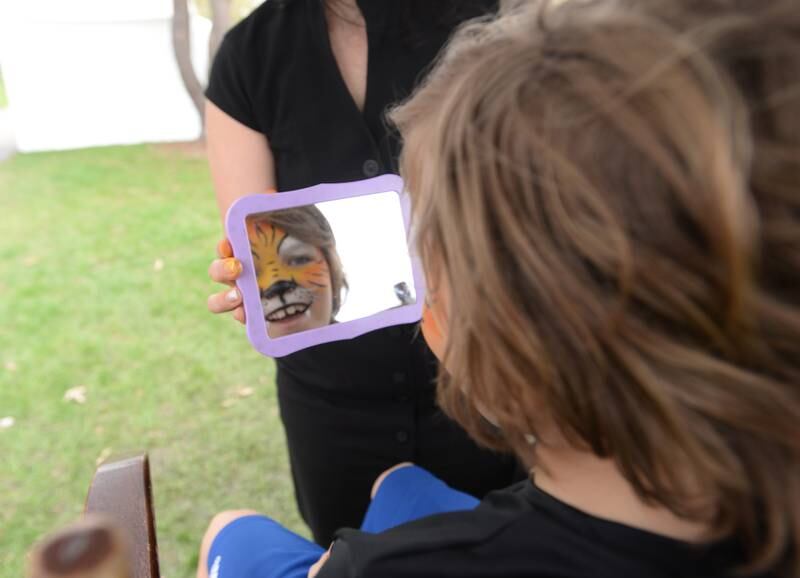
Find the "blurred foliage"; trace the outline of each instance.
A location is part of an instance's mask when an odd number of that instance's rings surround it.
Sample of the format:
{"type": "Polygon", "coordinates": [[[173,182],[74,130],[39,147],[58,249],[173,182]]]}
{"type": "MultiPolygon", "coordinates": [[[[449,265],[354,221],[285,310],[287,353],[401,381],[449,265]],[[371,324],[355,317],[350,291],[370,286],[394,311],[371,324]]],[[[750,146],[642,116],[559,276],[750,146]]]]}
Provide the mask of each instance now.
{"type": "MultiPolygon", "coordinates": [[[[252,10],[265,0],[231,0],[232,22],[235,23],[247,16],[252,10]]],[[[211,13],[209,0],[192,0],[199,13],[207,18],[211,18],[211,13]]]]}
{"type": "Polygon", "coordinates": [[[4,83],[2,73],[0,70],[0,108],[6,108],[8,105],[8,101],[4,83]]]}

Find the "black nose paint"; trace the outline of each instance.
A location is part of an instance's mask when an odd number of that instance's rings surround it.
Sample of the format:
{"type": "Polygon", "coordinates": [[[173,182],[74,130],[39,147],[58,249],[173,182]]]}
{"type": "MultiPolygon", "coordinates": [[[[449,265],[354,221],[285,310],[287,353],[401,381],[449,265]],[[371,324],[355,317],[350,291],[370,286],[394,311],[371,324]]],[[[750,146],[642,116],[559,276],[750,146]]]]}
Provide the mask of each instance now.
{"type": "Polygon", "coordinates": [[[275,297],[283,298],[283,295],[295,289],[298,285],[293,281],[281,280],[274,283],[269,287],[261,291],[261,297],[265,299],[271,299],[275,297]]]}

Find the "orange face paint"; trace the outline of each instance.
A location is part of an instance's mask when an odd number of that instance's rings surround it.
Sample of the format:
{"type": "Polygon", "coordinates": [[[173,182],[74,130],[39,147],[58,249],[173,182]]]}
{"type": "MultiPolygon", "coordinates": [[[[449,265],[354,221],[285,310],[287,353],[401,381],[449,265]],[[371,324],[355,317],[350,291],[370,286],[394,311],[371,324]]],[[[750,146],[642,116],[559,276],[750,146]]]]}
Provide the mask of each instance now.
{"type": "Polygon", "coordinates": [[[292,281],[302,287],[312,290],[326,288],[330,285],[330,277],[328,265],[319,248],[313,248],[313,256],[309,255],[298,258],[287,258],[281,255],[281,245],[290,237],[284,230],[264,221],[249,221],[247,225],[248,235],[251,245],[251,250],[253,255],[259,289],[267,289],[277,282],[282,281],[292,281]]]}
{"type": "Polygon", "coordinates": [[[436,315],[429,301],[426,299],[423,308],[421,324],[421,329],[426,342],[431,350],[437,358],[441,361],[443,357],[446,343],[444,334],[439,323],[436,318],[436,315]]]}
{"type": "Polygon", "coordinates": [[[264,318],[267,323],[267,331],[270,338],[276,338],[330,324],[333,319],[333,304],[332,285],[328,263],[322,249],[289,234],[283,229],[262,218],[247,221],[247,228],[264,318]]]}

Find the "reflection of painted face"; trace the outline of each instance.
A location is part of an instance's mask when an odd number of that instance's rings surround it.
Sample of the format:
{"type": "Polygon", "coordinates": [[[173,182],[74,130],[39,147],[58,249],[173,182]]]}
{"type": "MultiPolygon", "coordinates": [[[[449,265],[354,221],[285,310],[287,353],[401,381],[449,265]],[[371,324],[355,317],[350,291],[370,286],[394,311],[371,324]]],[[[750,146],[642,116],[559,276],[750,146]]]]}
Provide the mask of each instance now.
{"type": "Polygon", "coordinates": [[[329,268],[322,252],[319,248],[288,235],[284,230],[263,221],[248,224],[248,230],[264,315],[268,325],[268,333],[271,339],[330,324],[332,315],[332,292],[329,268]]]}

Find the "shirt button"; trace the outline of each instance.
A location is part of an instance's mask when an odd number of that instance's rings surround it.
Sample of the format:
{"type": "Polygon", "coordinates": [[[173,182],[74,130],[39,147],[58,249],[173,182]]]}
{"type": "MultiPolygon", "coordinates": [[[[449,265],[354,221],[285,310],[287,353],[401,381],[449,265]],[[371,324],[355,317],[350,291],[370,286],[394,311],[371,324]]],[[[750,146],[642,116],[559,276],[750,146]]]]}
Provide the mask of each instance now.
{"type": "Polygon", "coordinates": [[[399,371],[392,374],[392,380],[394,384],[398,385],[402,384],[406,382],[406,374],[403,372],[399,371]]]}
{"type": "Polygon", "coordinates": [[[409,437],[408,433],[405,431],[401,430],[396,432],[395,436],[396,440],[400,443],[405,443],[408,441],[409,437]]]}
{"type": "Polygon", "coordinates": [[[380,169],[380,165],[376,160],[372,159],[367,159],[363,164],[362,170],[364,175],[368,177],[373,177],[379,174],[380,169]]]}

